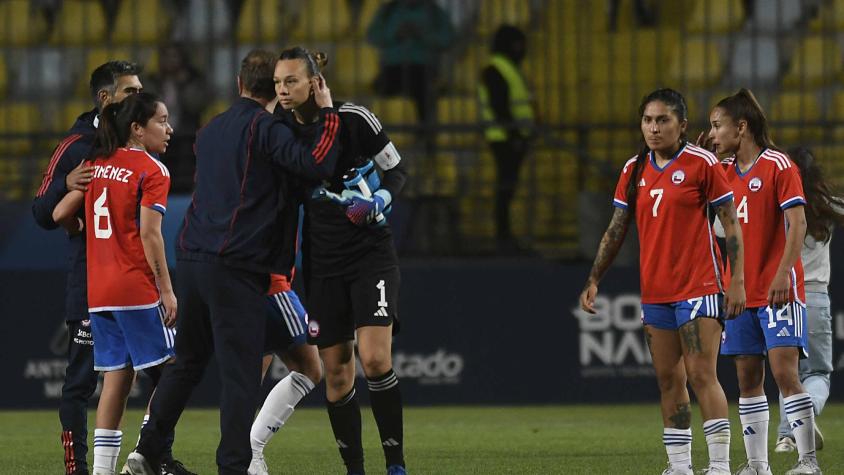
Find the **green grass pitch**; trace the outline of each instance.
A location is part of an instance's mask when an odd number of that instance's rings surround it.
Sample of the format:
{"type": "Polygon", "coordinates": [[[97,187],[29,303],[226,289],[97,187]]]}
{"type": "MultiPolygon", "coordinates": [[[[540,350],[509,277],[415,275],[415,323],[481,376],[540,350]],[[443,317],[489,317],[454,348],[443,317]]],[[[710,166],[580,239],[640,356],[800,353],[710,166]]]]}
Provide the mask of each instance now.
{"type": "MultiPolygon", "coordinates": [[[[504,407],[438,407],[405,409],[406,457],[410,474],[659,474],[665,468],[666,458],[661,441],[661,426],[657,404],[642,405],[504,407]]],[[[57,474],[63,471],[57,411],[1,411],[0,419],[0,474],[57,474]]],[[[325,412],[320,409],[299,409],[271,442],[266,453],[271,474],[344,474],[325,412]]],[[[217,410],[187,410],[177,428],[175,454],[190,468],[203,475],[216,473],[215,451],[219,435],[217,410]]],[[[844,404],[829,404],[819,420],[826,439],[826,447],[818,455],[826,475],[844,474],[844,404]]],[[[375,424],[367,407],[363,409],[364,440],[368,474],[384,474],[384,467],[375,424]]],[[[707,458],[699,413],[695,411],[693,423],[693,449],[695,469],[704,468],[707,458]]],[[[124,419],[124,442],[119,469],[131,445],[135,442],[142,414],[131,410],[124,419]]],[[[732,406],[732,466],[735,470],[745,459],[735,406],[732,406]]],[[[771,423],[771,462],[774,473],[783,473],[796,459],[796,454],[774,454],[775,426],[771,423]]],[[[778,416],[777,409],[772,407],[772,419],[778,416]]],[[[88,427],[93,428],[93,413],[88,427]]]]}

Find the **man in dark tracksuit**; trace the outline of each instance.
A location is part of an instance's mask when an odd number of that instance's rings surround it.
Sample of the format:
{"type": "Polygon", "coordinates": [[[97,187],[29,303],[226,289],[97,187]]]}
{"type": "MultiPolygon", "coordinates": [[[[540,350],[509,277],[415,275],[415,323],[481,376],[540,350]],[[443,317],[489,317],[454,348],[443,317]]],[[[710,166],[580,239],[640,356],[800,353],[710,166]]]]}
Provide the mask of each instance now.
{"type": "Polygon", "coordinates": [[[332,108],[330,95],[321,78],[314,81],[314,94],[321,109],[318,122],[321,129],[312,143],[297,143],[291,131],[264,108],[275,96],[273,77],[276,55],[263,51],[251,51],[243,61],[238,79],[239,98],[230,109],[216,117],[198,133],[195,148],[197,160],[195,192],[177,241],[177,295],[179,303],[175,364],[165,370],[151,403],[151,418],[142,432],[137,450],[128,456],[130,472],[136,475],[157,475],[157,466],[161,452],[161,437],[175,426],[195,386],[199,383],[211,355],[216,352],[221,381],[221,440],[216,454],[219,474],[246,474],[251,460],[250,431],[259,394],[269,273],[285,273],[282,242],[284,221],[278,218],[285,196],[277,191],[281,185],[277,170],[319,180],[332,176],[338,155],[340,125],[336,110],[332,108]]]}
{"type": "MultiPolygon", "coordinates": [[[[93,368],[93,344],[88,316],[86,274],[86,257],[85,234],[80,231],[69,235],[70,249],[68,259],[69,267],[66,286],[66,321],[69,332],[66,375],[63,387],[59,413],[62,426],[61,438],[65,456],[65,470],[67,474],[87,474],[87,418],[88,400],[96,389],[97,375],[93,368]]],[[[91,75],[91,92],[97,107],[80,115],[65,137],[55,149],[32,206],[33,215],[38,225],[47,230],[57,229],[58,225],[52,219],[53,209],[68,191],[75,189],[84,190],[91,177],[91,169],[79,165],[89,156],[95,139],[98,110],[110,103],[120,101],[130,94],[138,92],[141,86],[138,76],[140,69],[137,65],[123,61],[112,61],[97,68],[91,75]]],[[[78,217],[84,219],[81,209],[78,217]]]]}

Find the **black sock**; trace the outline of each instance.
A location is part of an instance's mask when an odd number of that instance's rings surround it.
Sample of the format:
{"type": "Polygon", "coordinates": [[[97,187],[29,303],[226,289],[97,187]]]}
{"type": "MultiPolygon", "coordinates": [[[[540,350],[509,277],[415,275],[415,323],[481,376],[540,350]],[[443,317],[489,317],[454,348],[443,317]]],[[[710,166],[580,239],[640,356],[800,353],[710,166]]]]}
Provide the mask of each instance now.
{"type": "Polygon", "coordinates": [[[334,435],[342,458],[349,472],[364,474],[364,460],[361,433],[362,429],[360,408],[354,387],[348,394],[336,402],[326,401],[327,410],[334,435]]]}
{"type": "Polygon", "coordinates": [[[402,403],[398,379],[394,372],[391,368],[386,374],[375,378],[367,378],[370,395],[371,406],[378,428],[387,466],[396,465],[405,466],[403,454],[403,426],[402,403]]]}
{"type": "MultiPolygon", "coordinates": [[[[175,437],[175,432],[173,429],[164,439],[164,445],[161,460],[162,463],[168,463],[172,462],[174,458],[172,453],[172,449],[175,437]]],[[[151,379],[153,388],[157,387],[166,366],[166,364],[162,364],[144,369],[144,373],[151,379]]]]}

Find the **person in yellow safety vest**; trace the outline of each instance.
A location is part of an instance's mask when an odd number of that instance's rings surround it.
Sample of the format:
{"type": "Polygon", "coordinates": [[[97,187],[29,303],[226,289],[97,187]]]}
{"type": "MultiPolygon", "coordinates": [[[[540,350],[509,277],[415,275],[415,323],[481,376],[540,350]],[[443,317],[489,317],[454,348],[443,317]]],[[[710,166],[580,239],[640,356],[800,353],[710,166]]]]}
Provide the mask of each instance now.
{"type": "Polygon", "coordinates": [[[502,25],[493,36],[490,62],[483,71],[479,92],[485,139],[489,142],[496,164],[497,180],[495,206],[496,236],[500,252],[514,252],[519,250],[519,246],[511,231],[509,207],[514,195],[520,168],[528,149],[530,140],[534,133],[534,109],[531,96],[525,80],[518,67],[526,52],[526,35],[518,28],[508,25],[502,25]]]}

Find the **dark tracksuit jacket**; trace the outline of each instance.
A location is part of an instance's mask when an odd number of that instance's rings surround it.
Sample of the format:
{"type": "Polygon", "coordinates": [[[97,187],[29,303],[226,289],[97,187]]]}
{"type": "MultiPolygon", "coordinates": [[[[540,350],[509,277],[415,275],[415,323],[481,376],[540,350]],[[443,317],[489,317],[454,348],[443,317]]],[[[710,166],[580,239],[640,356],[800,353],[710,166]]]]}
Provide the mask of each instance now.
{"type": "MultiPolygon", "coordinates": [[[[61,441],[64,449],[65,473],[84,472],[87,468],[87,416],[88,400],[96,389],[97,375],[94,369],[91,330],[88,322],[85,232],[69,237],[68,270],[65,295],[65,316],[69,332],[67,359],[67,366],[60,404],[59,413],[62,429],[61,441]]],[[[49,231],[58,227],[51,217],[54,209],[68,191],[65,182],[67,175],[83,161],[89,157],[93,147],[96,131],[94,124],[98,111],[94,109],[81,115],[54,151],[40,187],[32,204],[32,212],[37,225],[49,231]]],[[[79,216],[84,218],[84,211],[80,209],[79,216]]]]}

